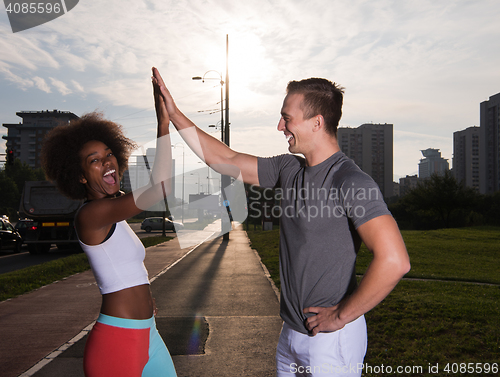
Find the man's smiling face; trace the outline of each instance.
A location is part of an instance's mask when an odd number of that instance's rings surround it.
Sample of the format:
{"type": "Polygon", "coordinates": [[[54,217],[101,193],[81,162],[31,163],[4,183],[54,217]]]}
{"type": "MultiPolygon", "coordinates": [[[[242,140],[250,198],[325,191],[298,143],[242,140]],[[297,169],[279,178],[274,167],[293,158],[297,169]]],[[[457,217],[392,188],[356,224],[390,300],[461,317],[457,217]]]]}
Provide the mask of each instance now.
{"type": "Polygon", "coordinates": [[[283,132],[289,145],[289,151],[292,153],[300,153],[305,155],[309,152],[312,129],[314,122],[314,117],[308,119],[304,119],[304,113],[302,107],[303,95],[299,93],[294,93],[288,95],[285,97],[281,111],[281,117],[277,127],[278,131],[283,132]]]}

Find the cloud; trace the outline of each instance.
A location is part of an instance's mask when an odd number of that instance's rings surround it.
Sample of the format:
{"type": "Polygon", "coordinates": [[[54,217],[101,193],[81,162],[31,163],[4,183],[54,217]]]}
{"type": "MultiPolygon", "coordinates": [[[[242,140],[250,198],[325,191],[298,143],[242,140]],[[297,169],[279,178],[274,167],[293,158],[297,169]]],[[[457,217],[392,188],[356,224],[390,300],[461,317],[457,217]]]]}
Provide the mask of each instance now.
{"type": "Polygon", "coordinates": [[[83,86],[75,80],[71,80],[71,82],[73,86],[77,92],[85,93],[85,90],[83,86]]]}
{"type": "Polygon", "coordinates": [[[37,70],[44,67],[56,68],[60,67],[59,63],[52,56],[50,49],[47,52],[46,40],[35,34],[27,36],[19,33],[13,34],[6,32],[4,27],[0,27],[0,50],[2,53],[0,56],[0,62],[4,64],[14,71],[19,72],[22,70],[26,72],[26,70],[31,71],[37,70]]]}
{"type": "MultiPolygon", "coordinates": [[[[187,114],[198,116],[197,111],[219,107],[220,87],[216,81],[191,81],[192,77],[214,69],[225,74],[225,36],[229,33],[230,109],[236,147],[252,144],[250,135],[261,135],[260,126],[275,127],[288,80],[315,76],[329,78],[346,87],[343,124],[355,127],[367,122],[394,123],[395,139],[395,164],[406,160],[410,170],[419,161],[419,148],[435,146],[451,157],[452,132],[479,123],[479,102],[500,91],[500,61],[498,17],[500,13],[500,4],[497,0],[440,2],[424,0],[418,2],[353,0],[349,2],[338,0],[257,0],[249,3],[225,0],[147,1],[116,0],[102,1],[89,0],[81,3],[65,16],[30,30],[12,34],[7,24],[0,19],[0,81],[3,88],[33,92],[52,90],[51,100],[56,102],[78,97],[74,112],[103,107],[119,116],[140,109],[153,110],[149,68],[154,65],[159,68],[180,108],[187,114]],[[396,136],[396,130],[410,131],[437,137],[425,140],[416,135],[396,136]],[[425,141],[429,144],[417,148],[411,139],[425,141]],[[238,131],[245,135],[240,143],[238,131]]],[[[256,148],[266,155],[283,152],[279,142],[267,142],[265,136],[256,148]]],[[[219,113],[207,118],[194,118],[205,125],[217,123],[219,113]]],[[[3,112],[19,105],[5,102],[3,112]]],[[[32,107],[40,103],[33,99],[32,107]]]]}
{"type": "Polygon", "coordinates": [[[64,65],[66,67],[71,67],[71,69],[80,72],[84,71],[89,64],[85,57],[76,55],[76,53],[69,51],[70,47],[67,45],[62,45],[61,47],[54,51],[54,58],[61,62],[61,65],[64,65]]]}
{"type": "Polygon", "coordinates": [[[33,86],[34,84],[32,80],[25,78],[19,76],[11,72],[11,71],[7,65],[0,63],[0,72],[3,76],[6,81],[16,84],[18,88],[24,91],[33,86]]]}
{"type": "Polygon", "coordinates": [[[72,93],[72,92],[67,86],[65,83],[59,80],[52,77],[50,77],[51,82],[54,87],[64,96],[65,96],[72,93]]]}
{"type": "Polygon", "coordinates": [[[153,103],[151,85],[149,78],[145,72],[142,78],[137,79],[117,80],[106,81],[98,86],[95,86],[88,89],[93,93],[99,95],[99,97],[104,98],[108,101],[112,102],[117,106],[125,106],[137,108],[153,108],[153,103]]]}
{"type": "Polygon", "coordinates": [[[35,86],[39,89],[47,93],[51,93],[51,90],[49,86],[45,81],[43,78],[38,77],[34,77],[33,80],[35,82],[35,86]]]}

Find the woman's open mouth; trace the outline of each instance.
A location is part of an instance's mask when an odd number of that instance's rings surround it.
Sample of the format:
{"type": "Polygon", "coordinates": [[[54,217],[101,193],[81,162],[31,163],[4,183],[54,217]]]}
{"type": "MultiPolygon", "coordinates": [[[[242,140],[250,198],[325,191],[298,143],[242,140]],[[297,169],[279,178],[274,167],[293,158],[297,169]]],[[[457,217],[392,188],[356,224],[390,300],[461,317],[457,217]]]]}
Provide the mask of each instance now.
{"type": "Polygon", "coordinates": [[[117,180],[116,179],[116,173],[115,169],[110,169],[112,170],[108,170],[103,176],[103,178],[104,182],[110,185],[115,185],[117,180]]]}

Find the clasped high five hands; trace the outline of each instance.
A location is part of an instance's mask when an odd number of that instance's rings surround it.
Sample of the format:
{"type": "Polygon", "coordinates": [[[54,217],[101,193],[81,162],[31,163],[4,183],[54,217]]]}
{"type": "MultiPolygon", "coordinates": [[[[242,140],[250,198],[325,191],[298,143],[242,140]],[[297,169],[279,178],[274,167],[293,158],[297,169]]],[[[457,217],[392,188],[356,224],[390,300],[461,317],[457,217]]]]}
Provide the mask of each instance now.
{"type": "Polygon", "coordinates": [[[155,105],[157,116],[158,124],[164,126],[164,125],[168,126],[169,122],[172,120],[172,116],[176,114],[177,110],[175,103],[162,78],[157,68],[153,67],[152,70],[152,79],[154,91],[155,105]]]}

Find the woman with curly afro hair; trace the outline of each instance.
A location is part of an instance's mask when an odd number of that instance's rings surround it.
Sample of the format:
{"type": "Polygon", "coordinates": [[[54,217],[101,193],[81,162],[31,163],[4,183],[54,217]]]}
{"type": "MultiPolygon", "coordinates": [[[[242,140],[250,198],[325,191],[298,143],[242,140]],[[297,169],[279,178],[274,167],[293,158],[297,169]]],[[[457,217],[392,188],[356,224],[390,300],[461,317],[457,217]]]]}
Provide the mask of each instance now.
{"type": "Polygon", "coordinates": [[[128,376],[132,377],[159,376],[177,376],[171,357],[157,330],[154,317],[155,308],[149,285],[148,273],[144,266],[145,250],[142,244],[125,220],[147,209],[171,193],[171,148],[169,134],[169,118],[165,103],[160,94],[160,85],[164,85],[157,69],[153,68],[153,87],[158,126],[155,162],[149,184],[130,193],[120,195],[120,180],[127,167],[127,160],[136,143],[125,137],[120,126],[103,118],[100,114],[90,113],[69,124],[56,127],[46,137],[42,150],[42,162],[47,178],[53,181],[61,192],[72,199],[85,199],[75,218],[75,225],[80,243],[88,258],[102,296],[102,304],[99,316],[87,340],[84,355],[84,373],[89,377],[128,376]]]}
{"type": "Polygon", "coordinates": [[[47,177],[56,183],[60,192],[72,199],[79,200],[87,198],[87,188],[80,180],[84,174],[79,151],[81,151],[86,143],[93,140],[100,140],[112,150],[117,162],[118,171],[116,176],[118,183],[121,179],[121,175],[127,168],[129,155],[136,146],[134,142],[124,136],[121,126],[110,121],[103,119],[102,115],[94,112],[86,114],[67,125],[58,126],[51,131],[44,141],[42,153],[42,166],[47,177]]]}

